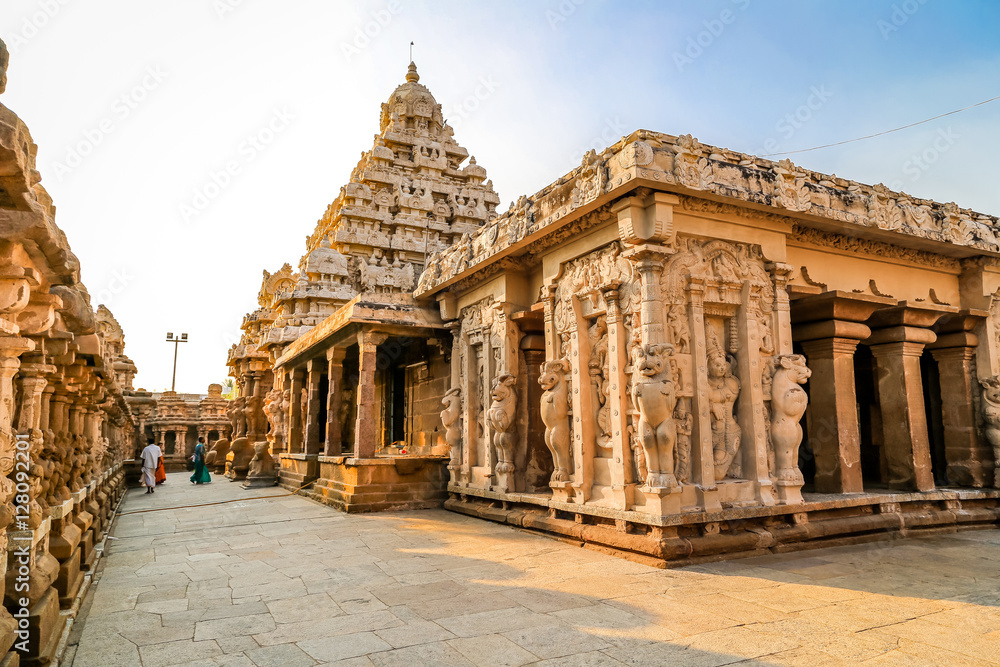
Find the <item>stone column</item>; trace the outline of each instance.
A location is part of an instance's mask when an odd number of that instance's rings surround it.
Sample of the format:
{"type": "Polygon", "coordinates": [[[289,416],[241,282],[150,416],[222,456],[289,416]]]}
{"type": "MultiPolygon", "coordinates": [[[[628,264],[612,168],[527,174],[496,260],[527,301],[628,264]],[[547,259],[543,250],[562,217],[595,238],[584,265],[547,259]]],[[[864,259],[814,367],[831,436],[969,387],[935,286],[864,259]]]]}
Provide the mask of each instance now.
{"type": "Polygon", "coordinates": [[[878,375],[877,387],[882,418],[884,443],[889,487],[893,489],[929,491],[934,489],[927,418],[924,406],[920,361],[924,346],[936,341],[936,334],[929,328],[944,314],[958,309],[906,303],[897,307],[876,312],[869,322],[874,334],[865,341],[869,345],[876,360],[878,375]]]}
{"type": "Polygon", "coordinates": [[[872,331],[863,323],[878,308],[896,305],[894,299],[834,291],[795,300],[791,306],[793,340],[800,343],[812,373],[809,385],[809,405],[807,409],[807,439],[815,457],[816,471],[814,485],[818,493],[862,493],[863,489],[854,361],[854,355],[859,341],[869,337],[872,331]]]}
{"type": "Polygon", "coordinates": [[[376,397],[375,376],[377,368],[377,357],[378,345],[389,339],[387,334],[369,331],[364,331],[358,334],[359,358],[359,379],[357,391],[357,418],[355,428],[355,458],[373,458],[376,452],[380,430],[379,416],[376,411],[376,397]]]}
{"type": "Polygon", "coordinates": [[[313,359],[307,362],[307,413],[305,417],[305,454],[314,455],[320,453],[320,442],[321,430],[324,426],[319,423],[321,408],[321,402],[328,398],[320,396],[320,389],[322,373],[324,365],[321,359],[313,359]]]}
{"type": "Polygon", "coordinates": [[[343,398],[342,387],[344,379],[343,374],[343,364],[347,349],[338,347],[332,347],[327,351],[328,373],[327,415],[326,434],[326,456],[338,456],[342,454],[343,432],[343,426],[340,415],[343,398]]]}
{"type": "Polygon", "coordinates": [[[303,369],[294,369],[289,372],[291,376],[290,387],[290,401],[288,431],[289,436],[288,453],[301,453],[303,449],[303,417],[301,409],[301,397],[305,373],[303,369]]]}
{"type": "Polygon", "coordinates": [[[977,417],[975,408],[980,388],[975,377],[975,361],[979,339],[972,331],[988,316],[987,311],[964,311],[958,315],[942,317],[937,326],[938,339],[928,346],[937,364],[939,373],[947,476],[949,484],[976,487],[990,486],[993,481],[993,466],[990,448],[980,441],[976,431],[977,417]]]}
{"type": "Polygon", "coordinates": [[[612,484],[616,505],[619,509],[630,510],[634,502],[636,482],[633,472],[632,456],[627,427],[627,418],[630,401],[626,384],[625,368],[629,363],[627,349],[627,336],[618,301],[619,297],[618,284],[605,290],[603,294],[607,309],[609,377],[610,383],[608,400],[610,407],[610,422],[613,463],[611,467],[612,473],[612,484]]]}
{"type": "MultiPolygon", "coordinates": [[[[693,387],[692,406],[693,424],[691,462],[691,480],[696,486],[699,505],[707,512],[718,511],[722,509],[715,477],[710,406],[708,395],[709,388],[706,363],[699,363],[692,370],[693,387]]],[[[686,288],[690,307],[689,325],[691,354],[694,359],[706,360],[708,356],[707,345],[705,337],[704,304],[704,279],[692,275],[686,288]]]]}

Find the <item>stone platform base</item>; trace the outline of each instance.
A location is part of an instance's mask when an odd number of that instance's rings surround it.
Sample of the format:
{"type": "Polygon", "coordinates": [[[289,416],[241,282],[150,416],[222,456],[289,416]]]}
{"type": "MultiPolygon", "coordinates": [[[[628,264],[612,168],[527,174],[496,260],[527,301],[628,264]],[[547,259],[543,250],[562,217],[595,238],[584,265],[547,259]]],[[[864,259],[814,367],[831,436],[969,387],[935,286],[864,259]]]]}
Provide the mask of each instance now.
{"type": "Polygon", "coordinates": [[[553,502],[549,496],[529,494],[502,494],[489,491],[449,486],[449,498],[444,504],[445,509],[556,536],[662,568],[830,546],[838,546],[979,528],[996,528],[1000,523],[1000,490],[940,490],[924,493],[884,493],[843,496],[808,494],[803,505],[731,509],[713,513],[691,513],[660,517],[612,509],[553,502]]]}
{"type": "Polygon", "coordinates": [[[447,495],[445,489],[447,482],[446,457],[434,456],[413,456],[358,459],[343,456],[329,457],[319,456],[320,476],[316,483],[302,495],[349,513],[382,511],[389,510],[439,508],[447,495]]]}
{"type": "Polygon", "coordinates": [[[278,485],[279,481],[277,476],[270,477],[247,477],[241,486],[245,489],[256,488],[263,488],[272,487],[278,485]]]}
{"type": "Polygon", "coordinates": [[[291,490],[298,488],[315,479],[319,476],[319,470],[318,455],[283,453],[279,455],[280,464],[279,477],[279,484],[284,488],[291,490]]]}

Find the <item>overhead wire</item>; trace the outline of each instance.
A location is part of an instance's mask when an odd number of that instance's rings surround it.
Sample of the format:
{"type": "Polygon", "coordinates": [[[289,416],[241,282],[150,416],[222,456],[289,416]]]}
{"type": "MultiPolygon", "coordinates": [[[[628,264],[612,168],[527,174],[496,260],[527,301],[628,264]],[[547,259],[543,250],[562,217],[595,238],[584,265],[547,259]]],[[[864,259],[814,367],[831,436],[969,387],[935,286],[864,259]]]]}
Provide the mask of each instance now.
{"type": "Polygon", "coordinates": [[[803,153],[865,140],[881,136],[927,123],[941,118],[959,113],[1000,99],[1000,95],[992,98],[958,109],[916,122],[888,130],[865,136],[856,138],[813,147],[809,148],[777,152],[760,155],[759,157],[770,157],[803,153]]]}

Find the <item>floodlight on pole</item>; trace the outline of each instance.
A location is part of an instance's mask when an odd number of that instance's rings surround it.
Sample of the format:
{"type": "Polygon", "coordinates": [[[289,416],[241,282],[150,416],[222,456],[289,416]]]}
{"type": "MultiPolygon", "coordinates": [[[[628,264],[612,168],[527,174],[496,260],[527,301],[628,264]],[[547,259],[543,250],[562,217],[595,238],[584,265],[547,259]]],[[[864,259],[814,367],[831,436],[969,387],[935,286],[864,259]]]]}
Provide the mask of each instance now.
{"type": "Polygon", "coordinates": [[[166,342],[170,342],[175,344],[175,349],[172,380],[171,391],[175,391],[176,376],[178,349],[179,344],[188,342],[188,333],[182,333],[176,336],[172,332],[168,332],[166,338],[166,342]]]}

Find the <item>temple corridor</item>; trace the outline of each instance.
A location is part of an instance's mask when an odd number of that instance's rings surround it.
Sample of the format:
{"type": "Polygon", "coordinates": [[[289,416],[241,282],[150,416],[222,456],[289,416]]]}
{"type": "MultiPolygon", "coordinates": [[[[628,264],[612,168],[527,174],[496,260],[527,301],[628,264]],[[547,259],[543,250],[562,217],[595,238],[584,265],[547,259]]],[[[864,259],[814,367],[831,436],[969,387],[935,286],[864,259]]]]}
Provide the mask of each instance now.
{"type": "Polygon", "coordinates": [[[154,496],[130,489],[73,633],[67,663],[76,667],[216,665],[516,665],[764,664],[1000,664],[1000,531],[981,531],[761,557],[669,570],[657,569],[558,540],[440,510],[350,515],[274,488],[248,493],[219,475],[209,486],[192,488],[181,473],[173,473],[154,496]],[[183,509],[168,508],[222,501],[236,502],[183,509]]]}

